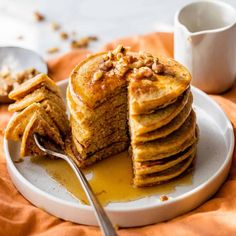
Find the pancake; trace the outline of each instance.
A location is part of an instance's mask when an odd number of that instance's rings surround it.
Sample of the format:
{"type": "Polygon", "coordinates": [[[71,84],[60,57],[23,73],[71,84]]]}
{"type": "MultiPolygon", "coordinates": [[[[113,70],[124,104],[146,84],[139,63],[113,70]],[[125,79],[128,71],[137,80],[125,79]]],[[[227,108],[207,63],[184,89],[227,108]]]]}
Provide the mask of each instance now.
{"type": "MultiPolygon", "coordinates": [[[[74,98],[77,96],[74,93],[72,96],[70,86],[70,84],[67,89],[67,103],[72,115],[80,124],[81,125],[88,126],[93,123],[96,122],[103,116],[110,112],[115,112],[117,108],[123,106],[127,107],[127,89],[126,88],[124,89],[118,94],[114,97],[105,102],[99,106],[95,109],[92,109],[88,107],[88,106],[78,99],[74,98]]],[[[122,110],[126,111],[127,109],[126,107],[122,110]]]]}
{"type": "Polygon", "coordinates": [[[92,127],[89,129],[82,129],[73,117],[71,115],[70,119],[70,123],[72,130],[73,135],[74,135],[79,142],[85,147],[87,147],[92,143],[96,144],[97,140],[101,139],[100,142],[106,137],[111,134],[116,132],[125,133],[127,134],[126,129],[127,129],[126,116],[121,117],[124,119],[116,119],[114,118],[112,123],[110,122],[104,123],[104,127],[92,127]]]}
{"type": "Polygon", "coordinates": [[[78,166],[82,168],[93,164],[94,163],[98,161],[106,158],[119,153],[127,149],[127,142],[120,142],[114,143],[111,145],[105,148],[98,151],[87,158],[88,159],[83,160],[80,155],[77,151],[75,147],[75,146],[71,140],[71,137],[68,137],[66,141],[66,151],[67,155],[71,157],[75,162],[77,165],[78,166]]]}
{"type": "MultiPolygon", "coordinates": [[[[65,110],[65,106],[60,96],[53,93],[51,91],[44,87],[42,87],[37,89],[31,93],[28,94],[23,98],[10,105],[8,108],[9,111],[12,112],[18,111],[22,110],[30,105],[35,102],[40,102],[46,99],[49,99],[54,101],[61,107],[64,112],[65,110]]],[[[29,82],[30,82],[30,80],[26,81],[29,82]]]]}
{"type": "Polygon", "coordinates": [[[75,99],[82,101],[87,106],[92,109],[97,107],[106,101],[107,101],[121,92],[127,83],[126,78],[117,74],[112,75],[114,76],[108,76],[105,72],[103,77],[104,78],[93,83],[93,79],[94,75],[98,70],[99,66],[104,61],[103,57],[108,53],[103,52],[101,53],[97,53],[90,56],[77,65],[73,71],[70,77],[70,87],[72,93],[77,95],[75,99]]]}
{"type": "Polygon", "coordinates": [[[92,154],[100,150],[100,149],[104,149],[106,147],[118,142],[126,142],[128,146],[128,142],[129,140],[126,133],[127,132],[120,133],[122,132],[115,132],[107,136],[102,139],[98,139],[98,141],[92,143],[86,147],[85,147],[79,143],[78,139],[77,141],[75,134],[74,136],[72,131],[72,137],[73,143],[74,143],[77,150],[80,155],[81,159],[85,159],[89,157],[92,154]]]}
{"type": "Polygon", "coordinates": [[[163,183],[175,178],[181,175],[182,174],[189,168],[195,157],[195,153],[194,153],[189,156],[189,157],[173,167],[168,169],[161,172],[151,174],[147,175],[135,175],[134,178],[134,185],[138,187],[150,186],[163,183]]]}
{"type": "Polygon", "coordinates": [[[57,130],[57,126],[47,123],[43,116],[42,117],[40,113],[35,112],[31,118],[24,131],[22,138],[21,146],[20,151],[20,157],[24,157],[28,155],[39,156],[45,156],[46,154],[39,149],[35,143],[33,135],[35,133],[37,133],[58,145],[63,149],[64,148],[64,144],[61,138],[60,134],[57,130]]]}
{"type": "Polygon", "coordinates": [[[173,167],[181,162],[187,158],[192,154],[196,152],[196,143],[194,144],[182,152],[179,153],[173,156],[167,157],[167,158],[155,161],[139,162],[133,162],[134,170],[134,174],[137,175],[143,175],[150,174],[162,171],[167,169],[173,167]]]}
{"type": "Polygon", "coordinates": [[[141,161],[156,160],[164,158],[175,154],[184,150],[195,142],[197,138],[196,135],[196,117],[194,111],[192,111],[190,115],[181,127],[177,130],[166,137],[161,139],[158,139],[154,141],[147,142],[142,144],[138,144],[132,145],[133,157],[134,161],[141,161]]]}
{"type": "Polygon", "coordinates": [[[153,113],[149,114],[139,115],[130,115],[129,120],[129,121],[131,128],[131,137],[155,130],[167,124],[173,119],[182,111],[186,104],[191,105],[192,103],[192,97],[190,96],[190,92],[188,89],[183,95],[178,98],[176,102],[164,108],[160,109],[159,109],[153,113]]]}
{"type": "Polygon", "coordinates": [[[55,82],[49,78],[46,74],[42,73],[35,76],[35,77],[22,83],[19,87],[15,89],[9,94],[9,98],[13,100],[18,100],[41,87],[45,87],[56,94],[60,94],[59,91],[58,87],[57,87],[55,82]]]}
{"type": "Polygon", "coordinates": [[[59,129],[62,135],[64,136],[70,131],[69,120],[68,122],[68,117],[62,107],[52,100],[48,99],[42,101],[41,105],[49,115],[51,118],[55,123],[59,129]]]}
{"type": "MultiPolygon", "coordinates": [[[[45,122],[47,122],[50,126],[54,126],[53,120],[51,119],[43,108],[41,104],[37,103],[34,103],[32,104],[22,111],[18,113],[12,118],[8,124],[6,129],[5,134],[6,139],[17,141],[19,141],[21,139],[25,129],[27,125],[30,121],[32,117],[33,116],[37,113],[38,114],[43,118],[45,122]]],[[[56,132],[59,132],[58,128],[56,126],[55,128],[56,132]]]]}
{"type": "Polygon", "coordinates": [[[153,131],[149,132],[139,135],[132,137],[132,142],[135,143],[146,142],[161,138],[168,136],[170,134],[176,130],[179,129],[186,120],[190,113],[192,109],[192,94],[190,94],[189,100],[185,106],[179,114],[170,122],[164,126],[153,131]]]}
{"type": "Polygon", "coordinates": [[[131,115],[139,114],[143,114],[150,113],[150,111],[154,110],[158,107],[169,102],[178,97],[186,91],[190,84],[191,76],[187,69],[179,63],[172,59],[163,57],[158,57],[159,62],[164,66],[163,73],[155,75],[156,79],[152,79],[150,84],[146,85],[137,80],[133,80],[131,75],[130,81],[128,89],[129,97],[129,109],[131,115]]]}

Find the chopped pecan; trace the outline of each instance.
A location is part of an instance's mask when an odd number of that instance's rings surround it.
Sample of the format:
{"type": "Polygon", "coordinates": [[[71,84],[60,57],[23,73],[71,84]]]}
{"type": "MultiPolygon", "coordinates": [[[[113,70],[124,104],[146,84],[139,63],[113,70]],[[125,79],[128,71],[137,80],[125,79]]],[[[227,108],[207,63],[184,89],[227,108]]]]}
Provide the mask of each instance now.
{"type": "Polygon", "coordinates": [[[59,48],[57,47],[53,47],[51,48],[50,48],[46,51],[50,54],[51,54],[59,52],[59,48]]]}
{"type": "Polygon", "coordinates": [[[163,73],[165,68],[164,69],[164,65],[160,63],[156,62],[155,61],[152,65],[152,70],[157,74],[163,73]]]}
{"type": "Polygon", "coordinates": [[[164,195],[160,196],[160,201],[163,201],[161,202],[166,201],[169,199],[168,196],[164,195]]]}
{"type": "Polygon", "coordinates": [[[153,71],[148,67],[142,67],[138,69],[134,69],[133,72],[133,78],[137,80],[145,78],[152,78],[153,74],[153,71]]]}
{"type": "Polygon", "coordinates": [[[109,71],[113,66],[113,64],[111,60],[107,60],[107,61],[102,62],[99,66],[100,69],[104,71],[109,71]]]}
{"type": "Polygon", "coordinates": [[[69,37],[69,35],[65,32],[61,32],[60,35],[61,39],[64,40],[68,39],[69,37]]]}
{"type": "Polygon", "coordinates": [[[34,13],[34,17],[36,21],[41,22],[39,21],[44,21],[45,19],[45,18],[40,12],[36,11],[34,13]]]}
{"type": "Polygon", "coordinates": [[[54,22],[53,21],[50,25],[52,30],[56,31],[60,29],[61,27],[58,23],[54,22]]]}

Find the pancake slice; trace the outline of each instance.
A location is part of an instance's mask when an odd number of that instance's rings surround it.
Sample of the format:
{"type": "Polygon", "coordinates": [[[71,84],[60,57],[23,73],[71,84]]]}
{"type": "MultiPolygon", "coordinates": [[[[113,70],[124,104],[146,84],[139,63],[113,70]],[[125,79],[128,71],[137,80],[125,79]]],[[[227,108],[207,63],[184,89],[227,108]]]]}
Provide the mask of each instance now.
{"type": "Polygon", "coordinates": [[[45,156],[46,154],[39,149],[35,143],[33,135],[35,132],[51,141],[60,146],[61,149],[64,149],[64,143],[61,138],[60,134],[57,130],[57,128],[53,123],[51,124],[48,123],[41,114],[36,112],[37,113],[34,113],[26,127],[23,134],[22,139],[20,152],[20,156],[23,157],[30,155],[37,156],[45,156]]]}
{"type": "Polygon", "coordinates": [[[60,93],[58,88],[55,82],[49,78],[46,74],[42,73],[35,76],[35,77],[22,83],[19,87],[15,89],[9,94],[9,98],[14,100],[18,100],[24,97],[30,93],[38,89],[38,88],[45,87],[49,90],[59,95],[60,93]]]}
{"type": "Polygon", "coordinates": [[[156,110],[154,113],[147,114],[141,115],[130,115],[129,121],[131,128],[131,137],[133,137],[136,135],[140,135],[157,129],[167,124],[173,120],[183,109],[188,102],[188,105],[192,103],[192,99],[190,95],[190,90],[187,90],[184,94],[177,99],[177,101],[166,107],[161,109],[156,110]]]}
{"type": "Polygon", "coordinates": [[[189,157],[173,167],[170,168],[161,172],[151,174],[147,175],[135,175],[134,178],[134,185],[139,187],[150,186],[158,184],[164,183],[181,175],[182,174],[189,168],[195,157],[195,152],[189,156],[189,157]]]}
{"type": "Polygon", "coordinates": [[[182,151],[193,144],[196,140],[197,139],[196,134],[196,116],[193,110],[192,110],[191,114],[180,128],[166,137],[145,143],[132,145],[133,155],[134,162],[135,161],[143,161],[156,160],[164,158],[175,154],[182,151]]]}
{"type": "Polygon", "coordinates": [[[187,158],[192,154],[196,152],[196,143],[194,144],[182,152],[179,153],[173,156],[167,157],[167,158],[155,161],[139,162],[133,162],[134,170],[134,174],[137,175],[145,175],[154,173],[166,170],[167,169],[173,167],[181,162],[187,158]]]}
{"type": "Polygon", "coordinates": [[[138,135],[133,137],[131,142],[136,144],[138,143],[151,141],[168,136],[170,134],[181,127],[188,117],[189,116],[192,109],[192,100],[193,102],[192,94],[189,95],[189,100],[185,106],[179,114],[170,122],[164,126],[153,131],[138,135]]]}
{"type": "MultiPolygon", "coordinates": [[[[35,102],[40,102],[46,99],[49,99],[55,101],[65,112],[65,106],[60,96],[53,93],[46,88],[45,87],[41,87],[31,93],[30,93],[23,98],[10,105],[8,109],[11,112],[21,111],[22,110],[30,105],[35,102]]],[[[27,82],[30,81],[29,79],[27,82]]]]}
{"type": "Polygon", "coordinates": [[[45,99],[47,100],[42,101],[41,105],[49,115],[51,118],[55,123],[59,129],[62,135],[65,136],[70,130],[69,122],[68,117],[63,108],[54,101],[49,99],[45,99]]]}
{"type": "MultiPolygon", "coordinates": [[[[22,111],[16,114],[11,120],[8,124],[5,133],[5,137],[10,140],[17,141],[19,141],[21,139],[25,129],[28,124],[33,116],[37,113],[38,114],[43,118],[45,122],[47,122],[50,126],[54,126],[54,124],[52,120],[48,115],[41,105],[40,103],[33,103],[22,111]]],[[[56,132],[59,132],[58,128],[56,126],[55,128],[56,132]]]]}

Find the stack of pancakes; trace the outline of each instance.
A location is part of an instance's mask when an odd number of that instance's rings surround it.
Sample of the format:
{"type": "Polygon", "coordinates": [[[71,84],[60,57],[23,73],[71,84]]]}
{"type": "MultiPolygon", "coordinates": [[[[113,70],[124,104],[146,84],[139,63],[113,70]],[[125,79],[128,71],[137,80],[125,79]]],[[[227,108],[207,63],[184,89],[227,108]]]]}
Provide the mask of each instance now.
{"type": "Polygon", "coordinates": [[[173,60],[159,57],[159,62],[163,67],[163,72],[157,75],[148,85],[149,87],[140,86],[140,81],[132,81],[132,76],[129,86],[130,103],[129,104],[129,118],[131,142],[131,154],[133,162],[134,176],[134,184],[137,186],[147,186],[165,182],[178,176],[187,170],[190,166],[195,156],[197,136],[196,131],[196,118],[192,106],[193,98],[189,86],[190,80],[190,76],[186,69],[173,60]]]}
{"type": "Polygon", "coordinates": [[[10,98],[17,101],[9,106],[9,110],[18,112],[8,125],[5,138],[17,141],[22,139],[21,150],[21,156],[30,155],[44,155],[36,146],[33,139],[33,134],[38,133],[62,147],[66,152],[76,163],[79,167],[83,167],[110,156],[121,152],[129,148],[133,164],[134,185],[139,187],[163,183],[172,179],[188,171],[192,165],[196,153],[197,133],[196,118],[192,106],[193,99],[190,87],[191,75],[182,65],[172,59],[161,57],[155,57],[147,53],[136,53],[127,51],[123,46],[118,46],[114,51],[99,53],[89,56],[76,67],[71,74],[67,91],[67,102],[70,113],[70,127],[67,119],[66,110],[55,83],[45,75],[41,74],[23,84],[18,88],[10,93],[10,98]]]}
{"type": "Polygon", "coordinates": [[[72,143],[69,142],[68,154],[82,167],[126,149],[129,144],[131,157],[133,162],[134,186],[147,186],[161,183],[174,178],[188,170],[195,156],[197,139],[196,130],[196,118],[192,106],[193,99],[190,88],[191,75],[184,67],[172,59],[160,57],[154,57],[147,53],[137,53],[127,52],[121,45],[114,50],[107,53],[99,53],[90,56],[76,67],[71,75],[67,95],[68,106],[71,114],[70,122],[72,130],[72,143]]]}
{"type": "Polygon", "coordinates": [[[98,81],[94,84],[93,79],[99,79],[99,74],[96,73],[97,67],[103,60],[103,54],[101,53],[89,57],[77,66],[72,73],[67,92],[67,102],[70,113],[70,122],[72,130],[72,137],[71,150],[68,151],[73,153],[72,157],[76,156],[75,161],[81,167],[89,165],[97,161],[118,153],[128,148],[129,144],[129,140],[127,130],[127,94],[126,81],[115,77],[109,78],[108,75],[105,81],[107,82],[102,84],[102,88],[98,81]]]}
{"type": "Polygon", "coordinates": [[[70,130],[69,123],[66,113],[66,109],[56,84],[45,74],[40,74],[23,83],[9,94],[9,97],[17,102],[9,106],[9,111],[13,112],[17,112],[8,124],[5,133],[5,137],[10,140],[19,141],[21,140],[21,145],[20,156],[23,157],[29,155],[35,155],[44,156],[45,154],[38,149],[34,141],[33,134],[37,133],[51,141],[57,144],[62,148],[64,148],[64,140],[70,130]]]}

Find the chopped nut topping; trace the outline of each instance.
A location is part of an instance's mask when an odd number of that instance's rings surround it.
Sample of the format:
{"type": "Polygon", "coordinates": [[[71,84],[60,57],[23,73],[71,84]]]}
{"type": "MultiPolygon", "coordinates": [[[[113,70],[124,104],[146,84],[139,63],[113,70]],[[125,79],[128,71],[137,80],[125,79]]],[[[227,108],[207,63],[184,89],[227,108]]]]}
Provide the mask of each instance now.
{"type": "Polygon", "coordinates": [[[109,58],[108,54],[105,54],[103,57],[104,62],[105,61],[110,59],[109,58]]]}
{"type": "Polygon", "coordinates": [[[116,54],[116,59],[119,60],[123,57],[123,54],[120,52],[116,54]]]}
{"type": "Polygon", "coordinates": [[[103,60],[99,66],[99,70],[103,71],[109,77],[117,76],[122,78],[128,71],[132,72],[131,77],[136,80],[144,80],[143,85],[146,86],[145,89],[152,89],[152,81],[157,79],[154,73],[161,73],[165,70],[164,65],[160,64],[158,58],[154,57],[149,53],[141,52],[139,54],[133,53],[135,54],[130,54],[126,53],[127,49],[121,45],[119,45],[112,51],[110,51],[103,56],[103,60]]]}
{"type": "Polygon", "coordinates": [[[50,54],[51,54],[59,52],[59,48],[57,47],[53,47],[51,48],[50,48],[46,51],[50,54]]]}
{"type": "Polygon", "coordinates": [[[98,71],[94,73],[93,78],[93,82],[100,80],[103,76],[103,71],[99,70],[98,71]]]}
{"type": "Polygon", "coordinates": [[[110,51],[109,51],[107,55],[109,57],[107,58],[113,60],[114,58],[114,53],[110,51]]]}
{"type": "Polygon", "coordinates": [[[163,201],[161,202],[166,201],[169,199],[168,196],[164,195],[160,196],[160,201],[163,201]]]}
{"type": "Polygon", "coordinates": [[[38,74],[40,73],[34,68],[30,68],[28,69],[27,69],[23,71],[17,73],[15,77],[16,77],[15,79],[17,83],[21,84],[22,83],[29,79],[33,78],[34,77],[38,74]]]}
{"type": "Polygon", "coordinates": [[[165,72],[164,71],[164,65],[157,62],[154,62],[152,65],[152,70],[157,74],[165,72]]]}
{"type": "Polygon", "coordinates": [[[58,23],[54,22],[52,22],[51,25],[50,25],[52,30],[56,31],[60,29],[61,27],[58,23]]]}
{"type": "Polygon", "coordinates": [[[61,39],[64,40],[68,39],[69,36],[68,35],[66,32],[61,32],[60,35],[61,39]]]}
{"type": "Polygon", "coordinates": [[[34,12],[34,17],[36,21],[41,22],[39,21],[44,21],[45,19],[45,18],[42,14],[37,11],[34,12]]]}
{"type": "Polygon", "coordinates": [[[136,61],[129,66],[132,68],[139,68],[145,66],[144,61],[140,60],[136,61]]]}
{"type": "Polygon", "coordinates": [[[126,50],[124,46],[123,45],[119,45],[113,50],[113,54],[117,55],[119,53],[125,54],[126,50]]]}
{"type": "Polygon", "coordinates": [[[138,69],[135,68],[133,71],[133,77],[131,77],[137,80],[145,78],[152,78],[153,74],[153,71],[148,67],[142,67],[138,69]]]}
{"type": "Polygon", "coordinates": [[[97,37],[95,36],[87,36],[89,37],[85,37],[78,39],[80,40],[73,40],[71,43],[71,48],[74,49],[82,48],[86,48],[88,47],[90,42],[92,41],[96,41],[97,39],[97,37]]]}
{"type": "Polygon", "coordinates": [[[113,64],[111,60],[106,60],[108,61],[102,62],[99,66],[99,68],[104,71],[109,71],[113,66],[113,64]]]}
{"type": "Polygon", "coordinates": [[[27,69],[21,72],[15,73],[13,73],[9,68],[3,69],[5,70],[0,71],[0,94],[1,96],[5,96],[9,94],[13,89],[19,86],[19,84],[20,84],[29,79],[33,77],[37,74],[39,73],[36,69],[32,68],[27,69]]]}

